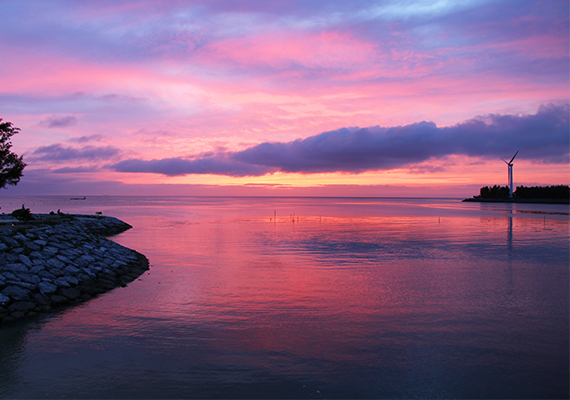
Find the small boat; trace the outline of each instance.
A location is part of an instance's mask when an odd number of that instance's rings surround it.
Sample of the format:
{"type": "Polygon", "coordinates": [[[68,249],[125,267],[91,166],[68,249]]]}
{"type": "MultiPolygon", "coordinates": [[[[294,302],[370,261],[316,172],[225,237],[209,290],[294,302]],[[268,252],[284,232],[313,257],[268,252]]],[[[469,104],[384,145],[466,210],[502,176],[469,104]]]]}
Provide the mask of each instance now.
{"type": "Polygon", "coordinates": [[[84,197],[73,197],[69,199],[71,200],[86,200],[86,199],[85,195],[84,197]]]}

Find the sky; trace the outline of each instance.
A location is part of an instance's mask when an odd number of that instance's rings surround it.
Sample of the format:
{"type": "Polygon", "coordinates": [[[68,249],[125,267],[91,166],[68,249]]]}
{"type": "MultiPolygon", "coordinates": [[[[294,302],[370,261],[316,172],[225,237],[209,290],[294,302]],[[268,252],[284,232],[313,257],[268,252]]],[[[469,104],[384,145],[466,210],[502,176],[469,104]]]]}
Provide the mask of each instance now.
{"type": "Polygon", "coordinates": [[[220,0],[199,1],[67,0],[3,0],[0,4],[0,52],[0,118],[22,129],[12,140],[14,152],[22,154],[27,165],[19,185],[1,190],[0,195],[39,194],[72,195],[191,195],[471,197],[484,185],[507,185],[507,162],[518,151],[513,172],[515,186],[570,184],[569,83],[569,2],[565,0],[527,1],[449,0],[341,1],[332,0],[248,1],[220,0]]]}

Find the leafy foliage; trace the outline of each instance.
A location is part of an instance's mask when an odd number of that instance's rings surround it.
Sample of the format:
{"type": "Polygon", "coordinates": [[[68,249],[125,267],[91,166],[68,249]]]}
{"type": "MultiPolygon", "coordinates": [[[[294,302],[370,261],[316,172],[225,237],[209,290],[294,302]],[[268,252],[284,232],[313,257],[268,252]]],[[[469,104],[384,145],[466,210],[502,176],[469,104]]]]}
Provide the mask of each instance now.
{"type": "Polygon", "coordinates": [[[557,185],[555,186],[544,186],[528,187],[522,186],[518,187],[514,193],[515,196],[519,198],[538,199],[570,199],[570,187],[567,185],[557,185]]]}
{"type": "Polygon", "coordinates": [[[29,208],[25,208],[24,207],[15,210],[10,214],[14,217],[19,220],[24,221],[28,221],[32,219],[32,214],[29,208]]]}
{"type": "MultiPolygon", "coordinates": [[[[519,186],[513,194],[515,198],[524,199],[570,199],[570,187],[567,185],[557,185],[555,186],[539,186],[531,187],[519,186]]],[[[496,185],[491,187],[486,186],[481,188],[479,197],[492,199],[509,198],[509,189],[507,186],[503,187],[496,185]]]]}
{"type": "Polygon", "coordinates": [[[510,196],[510,192],[508,187],[507,186],[503,187],[496,185],[492,187],[490,187],[486,186],[480,189],[480,197],[485,198],[509,198],[510,196]]]}
{"type": "Polygon", "coordinates": [[[23,170],[26,165],[23,160],[23,156],[19,156],[11,151],[12,144],[10,138],[21,130],[16,127],[15,128],[11,122],[3,122],[0,118],[0,188],[4,188],[7,185],[16,185],[19,181],[22,175],[23,170]]]}

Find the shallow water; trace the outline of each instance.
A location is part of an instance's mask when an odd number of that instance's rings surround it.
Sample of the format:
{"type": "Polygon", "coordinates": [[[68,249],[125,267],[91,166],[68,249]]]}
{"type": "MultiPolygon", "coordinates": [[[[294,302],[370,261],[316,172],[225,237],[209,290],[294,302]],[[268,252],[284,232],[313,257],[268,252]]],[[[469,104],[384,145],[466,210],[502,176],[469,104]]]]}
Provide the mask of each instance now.
{"type": "Polygon", "coordinates": [[[0,197],[1,210],[11,210],[24,204],[34,212],[56,211],[113,215],[135,226],[112,240],[147,255],[152,269],[132,283],[78,306],[0,328],[0,398],[545,398],[568,398],[569,381],[569,209],[564,205],[478,204],[446,199],[99,197],[74,202],[65,197],[0,197]]]}

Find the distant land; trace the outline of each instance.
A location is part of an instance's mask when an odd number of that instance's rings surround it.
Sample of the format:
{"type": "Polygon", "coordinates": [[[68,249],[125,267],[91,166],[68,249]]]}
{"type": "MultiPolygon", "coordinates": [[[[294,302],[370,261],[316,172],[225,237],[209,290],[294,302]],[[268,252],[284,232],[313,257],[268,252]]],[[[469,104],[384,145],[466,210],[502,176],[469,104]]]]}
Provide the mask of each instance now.
{"type": "Polygon", "coordinates": [[[496,185],[492,187],[485,186],[481,188],[479,195],[464,199],[465,202],[492,202],[515,203],[532,203],[555,204],[570,204],[570,187],[567,185],[545,186],[537,186],[531,187],[519,186],[513,193],[513,197],[509,197],[509,186],[503,187],[496,185]]]}

